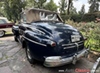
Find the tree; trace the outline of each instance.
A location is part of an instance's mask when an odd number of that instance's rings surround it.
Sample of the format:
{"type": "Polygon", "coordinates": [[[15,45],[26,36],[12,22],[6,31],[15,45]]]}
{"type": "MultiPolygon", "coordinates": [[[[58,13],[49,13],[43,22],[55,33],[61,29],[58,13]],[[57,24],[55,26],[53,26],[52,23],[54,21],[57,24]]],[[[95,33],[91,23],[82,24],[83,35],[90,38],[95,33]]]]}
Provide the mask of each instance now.
{"type": "Polygon", "coordinates": [[[67,12],[68,16],[70,13],[70,9],[72,2],[72,0],[68,0],[68,7],[67,12]]]}
{"type": "Polygon", "coordinates": [[[5,3],[1,2],[0,3],[0,16],[4,16],[3,5],[5,3]]]}
{"type": "Polygon", "coordinates": [[[77,14],[76,8],[73,6],[73,3],[71,3],[69,11],[71,15],[73,14],[77,14]]]}
{"type": "Polygon", "coordinates": [[[34,7],[35,5],[35,0],[26,0],[27,5],[25,6],[28,7],[34,7]]]}
{"type": "Polygon", "coordinates": [[[68,4],[67,15],[71,14],[70,13],[70,9],[73,5],[73,1],[75,0],[68,0],[68,4]]]}
{"type": "Polygon", "coordinates": [[[55,4],[53,0],[49,0],[51,1],[49,2],[45,5],[45,9],[52,11],[57,11],[58,6],[55,4]]]}
{"type": "Polygon", "coordinates": [[[99,3],[98,3],[100,0],[89,0],[89,4],[91,4],[89,9],[89,13],[93,13],[99,11],[99,3]]]}
{"type": "Polygon", "coordinates": [[[61,14],[65,14],[67,7],[67,0],[60,0],[59,5],[59,10],[61,14]]]}
{"type": "Polygon", "coordinates": [[[34,0],[34,6],[35,8],[39,8],[43,9],[44,7],[44,3],[48,0],[34,0]]]}
{"type": "Polygon", "coordinates": [[[83,3],[81,10],[79,12],[80,15],[84,15],[85,13],[85,5],[83,3]]]}
{"type": "Polygon", "coordinates": [[[7,17],[9,20],[13,20],[15,22],[20,19],[20,13],[22,12],[22,8],[25,8],[26,4],[27,3],[20,1],[22,0],[5,0],[4,5],[4,12],[5,12],[7,17]]]}

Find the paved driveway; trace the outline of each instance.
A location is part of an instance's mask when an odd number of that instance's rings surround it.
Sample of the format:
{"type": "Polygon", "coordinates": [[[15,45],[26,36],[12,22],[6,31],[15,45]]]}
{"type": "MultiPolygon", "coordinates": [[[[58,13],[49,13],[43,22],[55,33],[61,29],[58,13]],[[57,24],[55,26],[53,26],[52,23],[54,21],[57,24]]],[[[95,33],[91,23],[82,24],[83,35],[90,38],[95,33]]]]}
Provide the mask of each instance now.
{"type": "Polygon", "coordinates": [[[0,38],[0,73],[87,73],[84,71],[90,71],[88,70],[92,69],[93,63],[89,61],[86,59],[82,58],[81,60],[77,61],[76,65],[70,64],[64,66],[53,68],[48,68],[44,67],[41,63],[37,62],[37,63],[33,65],[29,64],[29,63],[26,58],[25,51],[20,45],[21,44],[16,43],[13,38],[13,36],[5,36],[7,37],[0,38]]]}

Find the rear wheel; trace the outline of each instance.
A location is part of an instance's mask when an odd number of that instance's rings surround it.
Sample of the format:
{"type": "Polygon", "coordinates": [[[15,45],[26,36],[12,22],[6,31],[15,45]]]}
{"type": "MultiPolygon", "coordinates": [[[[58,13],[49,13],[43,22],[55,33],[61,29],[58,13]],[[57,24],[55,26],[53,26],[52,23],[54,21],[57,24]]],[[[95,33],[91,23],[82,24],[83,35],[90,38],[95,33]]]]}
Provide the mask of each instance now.
{"type": "Polygon", "coordinates": [[[5,31],[1,30],[0,33],[0,37],[3,37],[5,35],[5,31]]]}
{"type": "Polygon", "coordinates": [[[34,65],[35,61],[32,56],[30,50],[28,46],[26,46],[26,56],[28,60],[32,65],[33,63],[34,65]]]}

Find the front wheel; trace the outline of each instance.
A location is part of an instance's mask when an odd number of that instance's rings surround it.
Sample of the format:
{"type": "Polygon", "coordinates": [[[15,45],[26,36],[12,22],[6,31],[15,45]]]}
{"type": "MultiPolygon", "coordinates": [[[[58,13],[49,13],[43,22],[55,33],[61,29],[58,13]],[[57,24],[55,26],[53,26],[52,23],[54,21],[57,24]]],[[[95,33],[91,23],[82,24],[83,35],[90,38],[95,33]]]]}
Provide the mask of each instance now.
{"type": "Polygon", "coordinates": [[[28,60],[30,63],[30,64],[34,64],[35,62],[35,61],[32,56],[30,50],[28,46],[26,46],[26,56],[28,60]]]}
{"type": "Polygon", "coordinates": [[[5,31],[1,30],[0,33],[0,37],[3,37],[5,35],[5,31]]]}
{"type": "Polygon", "coordinates": [[[18,40],[16,36],[14,36],[14,39],[17,43],[18,41],[18,40]]]}

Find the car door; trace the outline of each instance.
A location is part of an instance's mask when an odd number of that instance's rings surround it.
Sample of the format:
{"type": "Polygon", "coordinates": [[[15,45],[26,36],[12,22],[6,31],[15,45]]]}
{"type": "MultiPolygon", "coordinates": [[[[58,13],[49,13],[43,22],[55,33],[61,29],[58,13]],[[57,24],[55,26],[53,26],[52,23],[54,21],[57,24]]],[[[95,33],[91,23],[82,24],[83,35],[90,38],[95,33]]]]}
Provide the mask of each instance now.
{"type": "Polygon", "coordinates": [[[7,23],[6,26],[6,28],[10,28],[15,24],[13,23],[7,23]]]}

